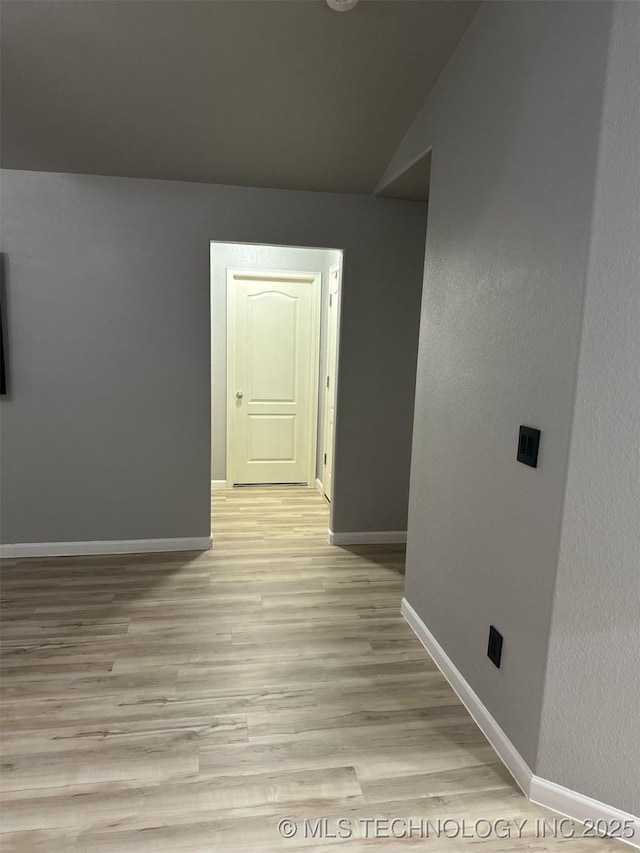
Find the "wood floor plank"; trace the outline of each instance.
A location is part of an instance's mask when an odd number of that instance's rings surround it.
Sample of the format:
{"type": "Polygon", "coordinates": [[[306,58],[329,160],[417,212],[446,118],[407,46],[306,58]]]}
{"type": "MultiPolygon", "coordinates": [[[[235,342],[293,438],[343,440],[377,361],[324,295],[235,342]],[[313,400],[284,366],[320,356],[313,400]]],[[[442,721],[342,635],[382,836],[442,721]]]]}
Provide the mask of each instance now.
{"type": "MultiPolygon", "coordinates": [[[[3,816],[0,847],[4,851],[60,853],[150,851],[319,851],[338,845],[346,851],[420,849],[483,853],[556,850],[566,840],[534,836],[534,820],[554,815],[526,801],[469,715],[399,614],[403,585],[403,546],[375,545],[341,548],[327,545],[328,507],[316,490],[303,488],[248,488],[212,492],[212,517],[215,545],[211,552],[96,556],[6,561],[2,568],[3,816]],[[528,820],[523,838],[370,838],[362,827],[362,819],[424,818],[528,820]],[[340,818],[352,822],[350,838],[301,832],[305,820],[326,820],[329,831],[340,818]],[[289,816],[299,823],[295,839],[284,839],[278,831],[278,821],[289,816]]],[[[570,842],[571,853],[619,850],[618,841],[570,842]]]]}

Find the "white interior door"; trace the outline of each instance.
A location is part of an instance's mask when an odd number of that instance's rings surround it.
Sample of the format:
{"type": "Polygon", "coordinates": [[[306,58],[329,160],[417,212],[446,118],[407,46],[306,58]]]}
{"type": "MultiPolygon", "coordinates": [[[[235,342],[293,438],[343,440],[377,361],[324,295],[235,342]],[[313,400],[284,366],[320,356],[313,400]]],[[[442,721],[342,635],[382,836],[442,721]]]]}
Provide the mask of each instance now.
{"type": "Polygon", "coordinates": [[[319,341],[318,326],[320,273],[288,273],[227,270],[228,306],[228,396],[227,479],[229,484],[313,483],[316,447],[318,352],[319,341]]]}
{"type": "Polygon", "coordinates": [[[340,287],[340,267],[338,263],[330,267],[329,274],[329,299],[327,321],[326,403],[325,408],[323,488],[325,497],[331,502],[332,496],[334,454],[335,415],[336,401],[338,332],[338,318],[340,287]]]}

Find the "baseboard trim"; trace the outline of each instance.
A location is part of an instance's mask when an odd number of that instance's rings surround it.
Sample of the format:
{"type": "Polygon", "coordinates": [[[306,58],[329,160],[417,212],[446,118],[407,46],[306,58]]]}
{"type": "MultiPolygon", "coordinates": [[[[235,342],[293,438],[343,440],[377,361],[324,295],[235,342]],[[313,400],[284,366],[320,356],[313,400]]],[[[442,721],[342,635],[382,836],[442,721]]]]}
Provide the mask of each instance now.
{"type": "Polygon", "coordinates": [[[318,491],[322,496],[324,494],[323,489],[323,484],[320,480],[320,479],[316,478],[315,481],[315,486],[318,491]]]}
{"type": "Polygon", "coordinates": [[[513,744],[407,600],[402,598],[401,613],[464,705],[526,797],[534,803],[543,806],[580,823],[602,820],[611,826],[611,821],[630,821],[634,827],[634,837],[629,839],[623,838],[618,839],[640,850],[640,818],[627,813],[535,775],[513,744]]]}
{"type": "Polygon", "coordinates": [[[352,532],[335,532],[328,530],[328,543],[334,545],[353,545],[376,544],[404,544],[407,540],[407,535],[406,531],[374,531],[352,532]]]}
{"type": "Polygon", "coordinates": [[[599,821],[608,826],[619,821],[621,826],[620,834],[613,836],[636,849],[640,849],[640,818],[560,785],[534,775],[531,780],[529,798],[532,802],[550,809],[575,821],[583,824],[587,821],[595,823],[597,827],[599,821]],[[633,837],[627,838],[620,837],[626,826],[633,826],[633,837]]]}
{"type": "Polygon", "coordinates": [[[212,549],[212,536],[207,537],[195,537],[140,540],[118,540],[75,542],[27,543],[0,545],[0,558],[26,558],[120,554],[184,551],[203,551],[212,549]]]}
{"type": "Polygon", "coordinates": [[[402,614],[475,721],[489,741],[525,795],[528,796],[531,781],[533,774],[529,767],[479,698],[450,659],[407,600],[403,598],[401,608],[402,614]]]}
{"type": "Polygon", "coordinates": [[[222,490],[227,488],[227,480],[211,480],[211,490],[222,490]]]}

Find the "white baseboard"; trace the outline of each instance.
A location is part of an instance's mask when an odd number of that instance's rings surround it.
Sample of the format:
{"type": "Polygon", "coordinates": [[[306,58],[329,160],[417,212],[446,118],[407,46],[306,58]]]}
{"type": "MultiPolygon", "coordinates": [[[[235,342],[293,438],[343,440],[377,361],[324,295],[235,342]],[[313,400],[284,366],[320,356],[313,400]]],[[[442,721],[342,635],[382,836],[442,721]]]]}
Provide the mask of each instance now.
{"type": "Polygon", "coordinates": [[[180,551],[203,551],[212,549],[212,537],[208,537],[192,537],[168,539],[130,540],[116,540],[77,542],[61,542],[8,544],[0,545],[0,558],[26,558],[123,554],[180,551]]]}
{"type": "Polygon", "coordinates": [[[407,600],[402,599],[401,613],[486,737],[526,797],[535,803],[548,808],[581,823],[602,820],[610,826],[612,821],[631,822],[636,830],[632,839],[619,838],[632,846],[640,849],[640,818],[536,776],[490,713],[407,600]]]}
{"type": "Polygon", "coordinates": [[[321,483],[320,479],[316,478],[315,482],[315,486],[318,491],[319,491],[321,495],[324,495],[323,486],[322,481],[321,483]]]}
{"type": "Polygon", "coordinates": [[[471,715],[474,720],[485,735],[525,795],[529,796],[529,789],[533,773],[519,753],[476,694],[450,659],[407,600],[403,598],[401,608],[402,614],[471,715]]]}
{"type": "Polygon", "coordinates": [[[222,490],[227,488],[227,480],[211,480],[211,490],[222,490]]]}
{"type": "Polygon", "coordinates": [[[621,828],[616,834],[617,838],[635,848],[640,850],[640,818],[577,792],[534,775],[530,785],[529,798],[532,802],[546,807],[579,823],[592,822],[598,827],[598,821],[605,826],[617,826],[618,821],[621,828]],[[629,838],[620,837],[624,834],[632,834],[624,829],[633,826],[633,836],[629,838]]]}
{"type": "Polygon", "coordinates": [[[335,532],[328,530],[328,543],[334,545],[353,545],[376,544],[404,544],[407,540],[407,536],[406,531],[373,531],[351,532],[335,532]]]}

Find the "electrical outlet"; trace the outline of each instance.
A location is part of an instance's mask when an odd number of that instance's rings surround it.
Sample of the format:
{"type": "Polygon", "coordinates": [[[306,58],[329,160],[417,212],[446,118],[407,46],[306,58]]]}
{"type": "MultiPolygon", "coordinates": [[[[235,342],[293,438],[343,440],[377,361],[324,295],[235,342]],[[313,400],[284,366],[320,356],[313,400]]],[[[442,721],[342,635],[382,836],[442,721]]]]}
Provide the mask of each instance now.
{"type": "Polygon", "coordinates": [[[503,637],[494,626],[490,626],[487,654],[489,658],[498,669],[501,664],[501,657],[503,641],[503,637]]]}

